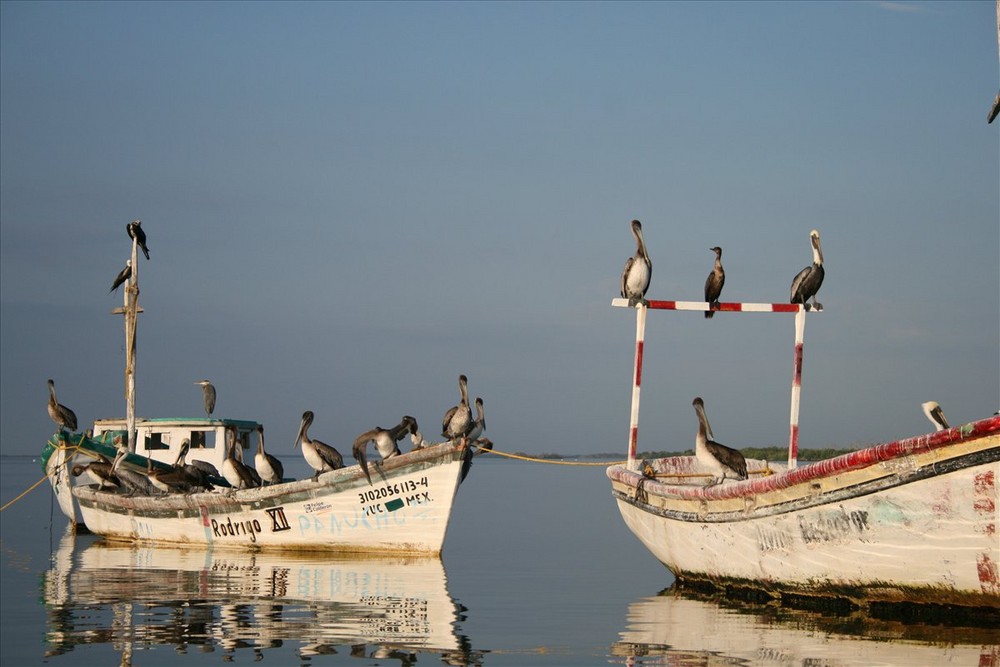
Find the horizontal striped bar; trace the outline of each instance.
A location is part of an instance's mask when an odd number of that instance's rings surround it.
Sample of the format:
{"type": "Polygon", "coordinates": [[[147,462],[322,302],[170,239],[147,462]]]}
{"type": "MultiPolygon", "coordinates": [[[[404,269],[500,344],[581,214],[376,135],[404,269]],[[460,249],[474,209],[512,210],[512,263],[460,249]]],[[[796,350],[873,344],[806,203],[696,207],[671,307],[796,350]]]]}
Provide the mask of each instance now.
{"type": "MultiPolygon", "coordinates": [[[[718,304],[714,312],[761,312],[796,313],[802,308],[802,304],[776,303],[755,303],[723,302],[718,304]]],[[[709,302],[648,300],[648,308],[653,309],[700,311],[710,311],[709,302]]],[[[615,307],[629,307],[629,300],[624,298],[614,298],[610,304],[615,307]]],[[[823,311],[810,310],[811,313],[823,311]]]]}

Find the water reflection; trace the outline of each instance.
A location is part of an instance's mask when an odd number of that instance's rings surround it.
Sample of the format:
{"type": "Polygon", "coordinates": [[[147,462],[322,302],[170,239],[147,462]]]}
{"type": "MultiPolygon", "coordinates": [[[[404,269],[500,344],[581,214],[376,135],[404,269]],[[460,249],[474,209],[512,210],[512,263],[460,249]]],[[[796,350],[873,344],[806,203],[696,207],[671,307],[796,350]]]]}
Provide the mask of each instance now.
{"type": "Polygon", "coordinates": [[[1000,637],[996,629],[997,610],[956,615],[940,609],[923,610],[924,617],[914,618],[914,608],[877,608],[866,613],[846,606],[828,606],[820,610],[812,603],[804,602],[805,607],[796,608],[771,602],[734,599],[693,591],[666,590],[658,596],[640,599],[630,604],[626,629],[611,649],[621,664],[651,666],[730,665],[788,666],[793,665],[966,665],[982,667],[1000,667],[1000,637]]]}
{"type": "Polygon", "coordinates": [[[99,541],[78,546],[70,529],[61,541],[43,582],[48,622],[46,638],[48,657],[69,653],[82,644],[107,644],[121,654],[121,665],[131,665],[133,650],[171,644],[177,653],[221,651],[223,661],[240,656],[261,660],[267,650],[283,647],[283,661],[295,654],[303,664],[318,655],[338,653],[368,659],[398,660],[401,665],[410,665],[425,657],[429,662],[456,665],[481,665],[482,655],[472,650],[459,628],[465,610],[448,593],[443,563],[438,558],[332,558],[326,555],[244,553],[196,548],[148,547],[99,541]]]}

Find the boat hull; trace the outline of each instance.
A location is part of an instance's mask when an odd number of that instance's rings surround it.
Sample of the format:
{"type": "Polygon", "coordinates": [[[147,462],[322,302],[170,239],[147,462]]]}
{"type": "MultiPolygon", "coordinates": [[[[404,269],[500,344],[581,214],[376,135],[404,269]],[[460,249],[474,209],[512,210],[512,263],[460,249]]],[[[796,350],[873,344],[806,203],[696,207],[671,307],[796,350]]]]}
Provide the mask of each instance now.
{"type": "MultiPolygon", "coordinates": [[[[936,434],[882,445],[768,477],[710,487],[647,479],[618,465],[608,469],[614,496],[626,524],[639,540],[679,578],[812,595],[837,595],[859,600],[910,601],[1000,607],[1000,536],[996,533],[1000,520],[997,479],[1000,474],[1000,418],[996,417],[936,434]]],[[[659,471],[697,471],[694,457],[676,457],[655,462],[659,471]]]]}
{"type": "Polygon", "coordinates": [[[110,539],[153,543],[201,545],[223,548],[395,553],[437,555],[442,550],[452,506],[468,451],[464,446],[446,443],[389,459],[380,465],[370,466],[373,480],[370,485],[358,465],[322,474],[317,480],[307,479],[266,487],[241,490],[224,489],[204,493],[137,496],[98,490],[95,485],[72,488],[83,520],[89,530],[110,539]]]}

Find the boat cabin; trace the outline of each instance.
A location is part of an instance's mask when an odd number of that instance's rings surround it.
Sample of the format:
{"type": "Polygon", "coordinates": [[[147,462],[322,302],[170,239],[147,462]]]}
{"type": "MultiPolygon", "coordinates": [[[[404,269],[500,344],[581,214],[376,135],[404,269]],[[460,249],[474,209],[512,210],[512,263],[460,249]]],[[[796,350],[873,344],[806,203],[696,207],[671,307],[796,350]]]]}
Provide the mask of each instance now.
{"type": "MultiPolygon", "coordinates": [[[[136,420],[136,453],[167,464],[173,464],[179,455],[182,444],[185,440],[190,441],[190,448],[185,461],[201,460],[212,464],[221,471],[226,454],[226,430],[235,430],[239,458],[242,453],[244,462],[252,458],[257,446],[258,422],[243,420],[200,418],[155,418],[136,420]],[[245,452],[252,447],[251,454],[245,452]]],[[[93,440],[104,442],[127,442],[128,433],[125,419],[102,419],[94,422],[93,440]]]]}

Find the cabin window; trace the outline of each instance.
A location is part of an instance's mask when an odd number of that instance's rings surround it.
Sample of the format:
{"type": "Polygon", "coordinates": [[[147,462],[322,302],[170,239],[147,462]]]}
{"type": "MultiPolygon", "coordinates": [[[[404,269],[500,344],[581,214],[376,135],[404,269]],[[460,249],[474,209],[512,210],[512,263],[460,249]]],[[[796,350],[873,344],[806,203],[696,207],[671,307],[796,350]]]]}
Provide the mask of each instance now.
{"type": "Polygon", "coordinates": [[[169,444],[164,442],[162,433],[148,433],[145,438],[145,448],[148,450],[161,450],[169,448],[169,444]]]}
{"type": "Polygon", "coordinates": [[[196,431],[191,431],[190,436],[191,449],[211,449],[216,447],[214,430],[208,431],[198,430],[196,431]]]}

